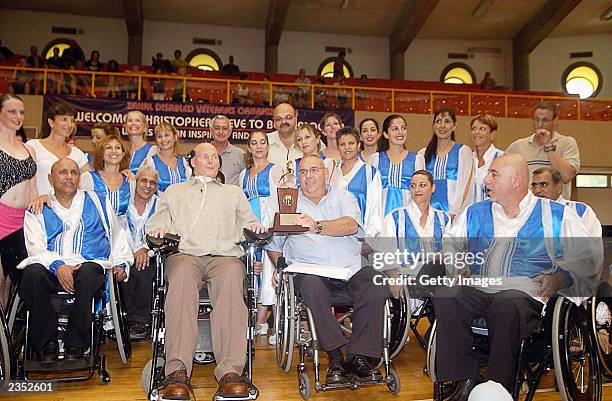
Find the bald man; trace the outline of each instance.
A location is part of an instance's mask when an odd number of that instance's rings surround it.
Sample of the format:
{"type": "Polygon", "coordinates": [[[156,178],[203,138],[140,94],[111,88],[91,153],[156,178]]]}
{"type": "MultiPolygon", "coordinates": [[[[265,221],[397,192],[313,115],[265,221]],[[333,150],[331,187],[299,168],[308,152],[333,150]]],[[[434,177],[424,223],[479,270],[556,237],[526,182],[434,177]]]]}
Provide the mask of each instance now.
{"type": "Polygon", "coordinates": [[[190,400],[190,378],[197,341],[197,320],[199,293],[202,284],[207,284],[212,305],[211,322],[213,350],[217,363],[214,374],[219,383],[219,394],[229,397],[247,397],[250,384],[242,375],[246,357],[247,310],[243,297],[244,267],[239,258],[243,253],[237,243],[243,239],[243,228],[247,227],[259,232],[263,230],[256,219],[244,194],[238,186],[221,184],[215,179],[219,170],[220,160],[217,150],[212,144],[205,143],[195,146],[195,154],[190,161],[195,176],[188,181],[171,186],[162,195],[155,213],[146,225],[147,232],[159,238],[169,232],[181,235],[179,252],[168,257],[165,263],[165,274],[168,287],[165,304],[165,316],[166,380],[161,394],[163,399],[190,400]]]}
{"type": "Polygon", "coordinates": [[[490,199],[469,206],[445,233],[444,256],[451,254],[455,263],[446,268],[456,280],[459,276],[465,281],[460,285],[439,287],[433,300],[437,321],[437,342],[436,357],[437,377],[441,380],[453,380],[460,384],[449,400],[455,401],[467,399],[479,376],[479,363],[472,351],[473,338],[470,325],[474,319],[484,318],[488,327],[490,350],[485,379],[501,383],[509,392],[513,391],[516,364],[521,340],[533,333],[545,302],[550,295],[550,288],[559,288],[558,279],[576,291],[594,287],[603,263],[601,241],[588,241],[589,235],[574,210],[562,204],[536,197],[529,190],[529,171],[526,160],[519,154],[508,154],[494,160],[484,180],[490,199]],[[559,238],[553,241],[545,241],[549,237],[559,238]],[[470,254],[473,260],[468,262],[470,254]]]}
{"type": "Polygon", "coordinates": [[[18,291],[30,313],[30,339],[32,347],[39,355],[42,362],[52,362],[58,358],[59,352],[57,337],[57,318],[51,302],[51,295],[60,289],[75,294],[74,305],[69,318],[67,331],[63,339],[65,347],[64,360],[79,359],[90,345],[92,315],[91,310],[92,299],[104,284],[104,270],[113,268],[118,280],[126,280],[133,257],[125,233],[112,209],[110,203],[100,199],[94,192],[85,192],[78,189],[80,178],[80,168],[72,159],[63,158],[53,164],[49,181],[54,190],[49,204],[44,206],[40,215],[27,210],[24,222],[24,233],[29,257],[19,264],[17,268],[26,268],[18,291]]]}

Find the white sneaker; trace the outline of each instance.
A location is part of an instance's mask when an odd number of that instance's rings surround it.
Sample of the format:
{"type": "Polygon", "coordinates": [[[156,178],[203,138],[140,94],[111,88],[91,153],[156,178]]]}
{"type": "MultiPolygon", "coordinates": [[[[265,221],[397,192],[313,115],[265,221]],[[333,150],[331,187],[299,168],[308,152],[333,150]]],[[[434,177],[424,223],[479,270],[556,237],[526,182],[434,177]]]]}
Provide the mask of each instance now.
{"type": "Polygon", "coordinates": [[[268,338],[268,342],[270,346],[271,345],[275,346],[276,344],[277,339],[276,338],[276,333],[272,335],[271,334],[268,338]]]}
{"type": "Polygon", "coordinates": [[[262,323],[264,324],[259,324],[259,328],[256,332],[255,334],[258,335],[267,335],[268,333],[268,329],[269,327],[267,323],[262,323]]]}

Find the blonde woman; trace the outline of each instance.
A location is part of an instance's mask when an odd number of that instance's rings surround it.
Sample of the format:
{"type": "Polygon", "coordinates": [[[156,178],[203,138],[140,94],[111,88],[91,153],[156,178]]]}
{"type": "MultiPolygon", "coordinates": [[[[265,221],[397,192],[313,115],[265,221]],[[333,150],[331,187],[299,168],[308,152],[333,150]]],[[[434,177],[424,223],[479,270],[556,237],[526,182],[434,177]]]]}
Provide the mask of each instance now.
{"type": "Polygon", "coordinates": [[[145,116],[141,111],[133,110],[126,113],[124,128],[130,141],[130,151],[131,157],[129,166],[132,173],[135,174],[146,158],[154,155],[158,151],[157,147],[147,142],[148,124],[145,116]]]}

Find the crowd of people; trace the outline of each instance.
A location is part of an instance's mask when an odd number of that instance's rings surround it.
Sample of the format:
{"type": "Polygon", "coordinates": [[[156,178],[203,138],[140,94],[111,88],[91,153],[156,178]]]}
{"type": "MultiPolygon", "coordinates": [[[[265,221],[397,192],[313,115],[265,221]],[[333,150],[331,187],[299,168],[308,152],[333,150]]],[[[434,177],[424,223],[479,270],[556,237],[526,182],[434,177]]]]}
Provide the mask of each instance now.
{"type": "MultiPolygon", "coordinates": [[[[92,130],[93,154],[89,156],[66,141],[75,129],[75,110],[63,103],[52,104],[45,115],[43,135],[24,144],[17,134],[23,123],[24,103],[16,94],[0,96],[0,252],[3,271],[0,291],[2,306],[7,304],[12,282],[17,288],[36,325],[29,338],[41,361],[55,361],[60,351],[49,296],[58,287],[77,295],[65,341],[65,359],[78,359],[85,353],[91,319],[86,307],[103,282],[103,270],[111,269],[124,286],[131,337],[144,339],[150,334],[153,269],[144,238],[147,233],[159,237],[171,232],[181,235],[179,252],[166,260],[166,382],[161,394],[167,399],[189,399],[192,363],[197,341],[198,290],[206,282],[212,302],[211,327],[219,392],[229,395],[246,395],[249,384],[242,374],[245,363],[247,316],[243,295],[244,270],[238,245],[244,227],[260,232],[269,228],[278,209],[277,189],[280,185],[298,188],[296,224],[308,230],[299,236],[278,234],[258,257],[258,334],[268,334],[267,313],[275,302],[276,264],[281,255],[290,263],[309,263],[346,269],[346,281],[307,274],[296,275],[296,285],[317,322],[320,345],[330,359],[326,382],[340,385],[353,378],[365,380],[381,377],[376,365],[381,353],[384,299],[400,294],[398,287],[374,285],[376,272],[370,262],[377,238],[392,239],[399,249],[440,251],[444,237],[601,237],[601,225],[590,206],[570,200],[570,183],[581,167],[576,140],[557,131],[558,113],[553,103],[539,103],[533,110],[533,133],[500,151],[493,144],[499,126],[491,115],[478,115],[470,123],[474,149],[455,141],[457,119],[453,109],[435,110],[429,144],[416,153],[406,150],[412,132],[404,116],[390,113],[382,123],[367,117],[356,128],[345,126],[339,114],[327,113],[318,124],[300,123],[297,110],[289,103],[278,104],[273,113],[274,132],[251,131],[245,150],[230,143],[232,128],[229,118],[220,114],[211,120],[212,143],[200,143],[185,157],[178,153],[179,134],[174,126],[163,122],[152,129],[155,144],[148,143],[148,117],[138,110],[125,113],[127,144],[112,126],[98,123],[92,130]],[[352,336],[347,343],[331,310],[331,281],[348,288],[355,298],[352,336]]],[[[474,317],[483,316],[491,320],[492,356],[486,377],[510,391],[520,340],[531,333],[545,299],[583,278],[595,275],[602,262],[595,253],[582,252],[580,261],[552,255],[544,248],[532,249],[522,241],[508,261],[498,255],[500,248],[478,242],[466,244],[463,250],[491,252],[499,276],[525,279],[536,288],[514,289],[516,297],[501,291],[487,294],[476,288],[443,288],[454,293],[434,298],[442,370],[438,376],[460,382],[453,400],[465,400],[476,383],[479,368],[470,355],[469,324],[474,317]],[[520,264],[530,257],[539,260],[531,266],[520,264]]]]}

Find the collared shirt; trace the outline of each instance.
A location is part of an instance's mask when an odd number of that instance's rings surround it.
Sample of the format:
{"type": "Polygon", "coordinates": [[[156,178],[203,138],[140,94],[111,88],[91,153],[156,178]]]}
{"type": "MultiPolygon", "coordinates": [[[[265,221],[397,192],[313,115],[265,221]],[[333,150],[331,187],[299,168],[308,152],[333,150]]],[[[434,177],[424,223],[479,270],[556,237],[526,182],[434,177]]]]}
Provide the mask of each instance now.
{"type": "Polygon", "coordinates": [[[229,142],[226,148],[221,154],[222,164],[221,170],[225,177],[225,184],[239,185],[238,179],[241,171],[245,169],[244,155],[245,153],[242,149],[235,146],[230,143],[229,142]]]}
{"type": "MultiPolygon", "coordinates": [[[[351,277],[361,268],[360,243],[355,235],[349,235],[338,237],[309,233],[291,235],[275,235],[274,240],[265,248],[272,251],[283,252],[288,264],[298,262],[333,266],[346,268],[351,270],[351,277]]],[[[316,205],[311,201],[300,191],[298,195],[297,212],[307,214],[316,221],[334,220],[346,216],[353,218],[362,227],[359,207],[356,200],[352,194],[346,190],[328,186],[326,195],[316,205]]],[[[274,205],[276,212],[279,205],[274,205]]]]}
{"type": "Polygon", "coordinates": [[[142,214],[140,214],[135,204],[134,195],[132,192],[128,208],[127,213],[120,218],[122,224],[128,236],[129,243],[133,251],[135,252],[143,248],[148,248],[145,237],[146,233],[145,227],[147,222],[154,213],[155,212],[158,200],[158,196],[154,194],[151,199],[148,200],[142,214]]]}
{"type": "Polygon", "coordinates": [[[294,143],[288,150],[281,140],[280,135],[278,131],[274,131],[267,134],[268,138],[269,148],[267,159],[272,163],[280,166],[286,171],[287,162],[301,157],[304,155],[294,143]]]}
{"type": "MultiPolygon", "coordinates": [[[[544,152],[544,146],[538,146],[534,141],[535,133],[527,137],[519,139],[514,142],[506,149],[506,153],[517,153],[522,155],[527,160],[530,173],[530,180],[532,179],[533,171],[543,167],[550,167],[551,165],[547,152],[544,152]]],[[[573,137],[562,135],[555,131],[549,144],[556,145],[556,150],[562,158],[570,163],[578,172],[580,168],[580,156],[578,146],[576,141],[573,137]]],[[[571,199],[571,183],[563,184],[563,190],[562,194],[565,199],[571,199]]]]}
{"type": "Polygon", "coordinates": [[[473,177],[471,203],[480,202],[488,197],[485,191],[485,186],[483,182],[488,172],[489,167],[494,160],[500,156],[505,154],[505,152],[498,149],[492,144],[490,145],[483,155],[484,165],[478,168],[479,161],[477,152],[473,150],[473,177]]]}
{"type": "Polygon", "coordinates": [[[206,180],[201,177],[193,177],[188,181],[179,183],[169,187],[161,196],[155,213],[146,225],[146,231],[150,232],[158,228],[167,227],[170,231],[181,236],[179,247],[180,252],[196,256],[210,255],[240,257],[243,253],[237,243],[243,239],[243,228],[258,222],[243,192],[238,186],[221,184],[212,179],[206,180]]]}
{"type": "Polygon", "coordinates": [[[588,205],[586,203],[568,200],[567,200],[560,196],[556,201],[570,207],[576,211],[585,227],[590,234],[595,237],[602,237],[602,227],[601,223],[595,213],[593,209],[588,205]]]}

